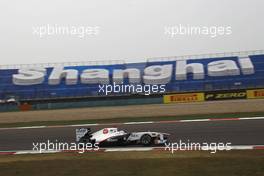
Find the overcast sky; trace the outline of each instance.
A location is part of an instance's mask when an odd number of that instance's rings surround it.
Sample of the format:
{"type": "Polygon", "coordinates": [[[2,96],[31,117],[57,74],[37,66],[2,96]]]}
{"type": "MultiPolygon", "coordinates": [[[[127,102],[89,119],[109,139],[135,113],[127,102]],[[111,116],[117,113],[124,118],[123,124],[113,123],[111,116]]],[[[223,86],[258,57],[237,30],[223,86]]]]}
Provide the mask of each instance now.
{"type": "Polygon", "coordinates": [[[176,56],[194,54],[212,53],[238,51],[264,49],[264,25],[263,21],[264,13],[264,0],[40,0],[0,0],[0,58],[1,64],[36,63],[80,61],[109,60],[113,59],[128,60],[133,62],[140,61],[150,57],[157,57],[176,56]],[[166,35],[165,28],[168,27],[181,25],[192,26],[230,26],[233,34],[213,37],[206,35],[179,35],[172,37],[166,35]],[[49,35],[41,38],[32,31],[38,27],[47,25],[70,26],[80,27],[81,26],[99,27],[99,33],[96,35],[90,35],[83,38],[73,35],[49,35]]]}

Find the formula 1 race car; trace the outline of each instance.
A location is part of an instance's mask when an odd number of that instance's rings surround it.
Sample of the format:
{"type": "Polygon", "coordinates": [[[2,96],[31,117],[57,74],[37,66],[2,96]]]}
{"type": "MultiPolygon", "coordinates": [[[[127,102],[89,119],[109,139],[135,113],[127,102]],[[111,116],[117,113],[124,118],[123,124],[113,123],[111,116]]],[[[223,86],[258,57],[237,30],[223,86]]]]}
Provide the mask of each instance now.
{"type": "Polygon", "coordinates": [[[96,143],[100,145],[98,146],[107,146],[112,145],[117,146],[121,145],[134,144],[146,146],[163,144],[167,142],[169,134],[165,133],[155,132],[132,132],[130,133],[123,130],[119,130],[116,128],[105,128],[93,133],[92,133],[90,128],[79,128],[81,129],[76,129],[76,142],[79,143],[90,143],[94,144],[96,143]]]}

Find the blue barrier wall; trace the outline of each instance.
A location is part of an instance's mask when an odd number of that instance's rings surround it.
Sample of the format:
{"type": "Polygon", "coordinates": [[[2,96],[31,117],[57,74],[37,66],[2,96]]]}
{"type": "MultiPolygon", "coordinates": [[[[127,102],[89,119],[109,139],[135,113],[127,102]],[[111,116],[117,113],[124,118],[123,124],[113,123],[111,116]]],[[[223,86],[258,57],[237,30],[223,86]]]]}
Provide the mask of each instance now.
{"type": "MultiPolygon", "coordinates": [[[[45,81],[42,85],[24,86],[20,86],[12,84],[12,75],[17,73],[17,69],[0,70],[0,99],[4,99],[8,97],[13,96],[17,97],[21,100],[32,99],[45,99],[49,98],[72,97],[97,96],[99,95],[98,90],[98,85],[89,85],[85,84],[71,85],[65,85],[64,81],[59,85],[54,86],[47,84],[48,76],[47,76],[45,81]]],[[[175,69],[173,73],[172,81],[166,85],[166,93],[175,92],[203,91],[221,90],[240,89],[255,88],[259,88],[264,87],[264,55],[253,55],[249,56],[254,66],[255,70],[255,74],[249,75],[232,76],[224,77],[211,77],[206,75],[204,80],[193,80],[191,74],[188,75],[188,79],[183,81],[175,81],[175,69]]],[[[113,69],[117,69],[136,68],[140,69],[142,74],[145,67],[153,65],[173,64],[174,68],[175,68],[176,63],[172,61],[166,62],[153,62],[129,64],[112,65],[92,66],[75,66],[65,67],[65,69],[70,69],[72,68],[78,70],[80,74],[84,69],[95,68],[101,68],[108,69],[110,73],[110,77],[112,77],[113,69]]],[[[214,58],[202,59],[188,60],[187,63],[202,63],[207,71],[207,65],[209,62],[226,59],[231,60],[238,62],[238,57],[226,57],[224,58],[214,58]]],[[[48,68],[48,74],[49,75],[52,70],[51,68],[48,68]]]]}

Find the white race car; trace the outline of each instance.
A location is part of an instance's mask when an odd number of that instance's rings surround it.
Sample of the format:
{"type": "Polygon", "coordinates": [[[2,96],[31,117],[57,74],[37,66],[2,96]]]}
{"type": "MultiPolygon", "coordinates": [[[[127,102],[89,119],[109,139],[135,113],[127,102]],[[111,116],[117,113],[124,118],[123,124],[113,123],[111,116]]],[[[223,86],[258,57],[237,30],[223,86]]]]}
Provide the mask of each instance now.
{"type": "Polygon", "coordinates": [[[147,146],[152,145],[157,145],[166,143],[168,140],[168,135],[170,135],[166,133],[154,132],[133,132],[129,133],[123,130],[119,130],[116,128],[105,128],[93,133],[91,132],[90,128],[78,128],[80,129],[76,129],[76,142],[79,143],[90,143],[94,144],[97,143],[101,146],[108,145],[118,145],[135,144],[147,146]]]}

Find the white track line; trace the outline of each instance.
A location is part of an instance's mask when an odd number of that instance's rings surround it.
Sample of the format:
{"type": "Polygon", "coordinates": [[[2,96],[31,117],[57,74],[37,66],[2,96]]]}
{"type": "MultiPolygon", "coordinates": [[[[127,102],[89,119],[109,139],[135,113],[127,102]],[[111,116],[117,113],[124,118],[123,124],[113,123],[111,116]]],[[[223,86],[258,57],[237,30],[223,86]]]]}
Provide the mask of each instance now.
{"type": "Polygon", "coordinates": [[[57,150],[44,151],[40,153],[39,151],[29,150],[24,150],[22,151],[16,151],[15,155],[16,153],[16,155],[31,154],[41,154],[41,153],[45,154],[54,153],[59,153],[63,152],[58,150],[56,151],[57,150]]]}
{"type": "Polygon", "coordinates": [[[151,147],[143,147],[137,148],[139,147],[135,148],[111,148],[105,149],[105,152],[122,152],[137,151],[151,151],[155,149],[151,147]]]}
{"type": "MultiPolygon", "coordinates": [[[[171,153],[173,151],[168,150],[167,151],[165,147],[130,147],[126,148],[102,148],[99,150],[89,151],[85,151],[85,153],[90,152],[132,152],[136,152],[158,151],[167,152],[171,153]]],[[[40,151],[34,150],[23,150],[19,151],[0,151],[0,155],[15,155],[32,154],[42,154],[61,153],[80,153],[80,151],[71,151],[55,150],[51,150],[43,151],[40,153],[40,151]]],[[[231,148],[231,150],[264,150],[264,145],[239,145],[235,146],[230,146],[231,148]]],[[[204,151],[210,151],[215,149],[210,148],[212,149],[209,150],[207,149],[202,147],[201,150],[204,151]]],[[[196,151],[194,150],[174,150],[174,152],[181,151],[196,151]]]]}
{"type": "Polygon", "coordinates": [[[75,127],[88,126],[97,126],[101,124],[78,124],[76,125],[65,125],[68,126],[75,127]]]}
{"type": "Polygon", "coordinates": [[[16,127],[0,128],[0,130],[11,130],[28,129],[32,129],[51,128],[60,128],[71,127],[96,126],[106,126],[125,125],[132,125],[145,124],[149,124],[174,123],[181,123],[200,122],[205,122],[212,121],[210,122],[223,121],[228,121],[247,120],[264,120],[264,117],[244,117],[242,118],[216,118],[204,119],[186,120],[180,120],[162,121],[155,121],[137,122],[131,122],[119,123],[115,123],[97,124],[84,124],[66,125],[47,126],[38,126],[20,127],[16,127]]]}
{"type": "Polygon", "coordinates": [[[264,117],[246,117],[242,118],[238,118],[241,120],[255,120],[264,119],[264,117]]]}
{"type": "Polygon", "coordinates": [[[12,130],[27,129],[36,129],[47,128],[50,126],[31,126],[27,127],[14,127],[4,128],[0,128],[0,130],[12,130]]]}
{"type": "Polygon", "coordinates": [[[151,124],[156,122],[150,121],[148,122],[127,122],[122,124],[127,125],[131,125],[144,124],[151,124]]]}
{"type": "Polygon", "coordinates": [[[195,120],[180,120],[180,122],[199,122],[210,121],[210,119],[199,119],[195,120]]]}

